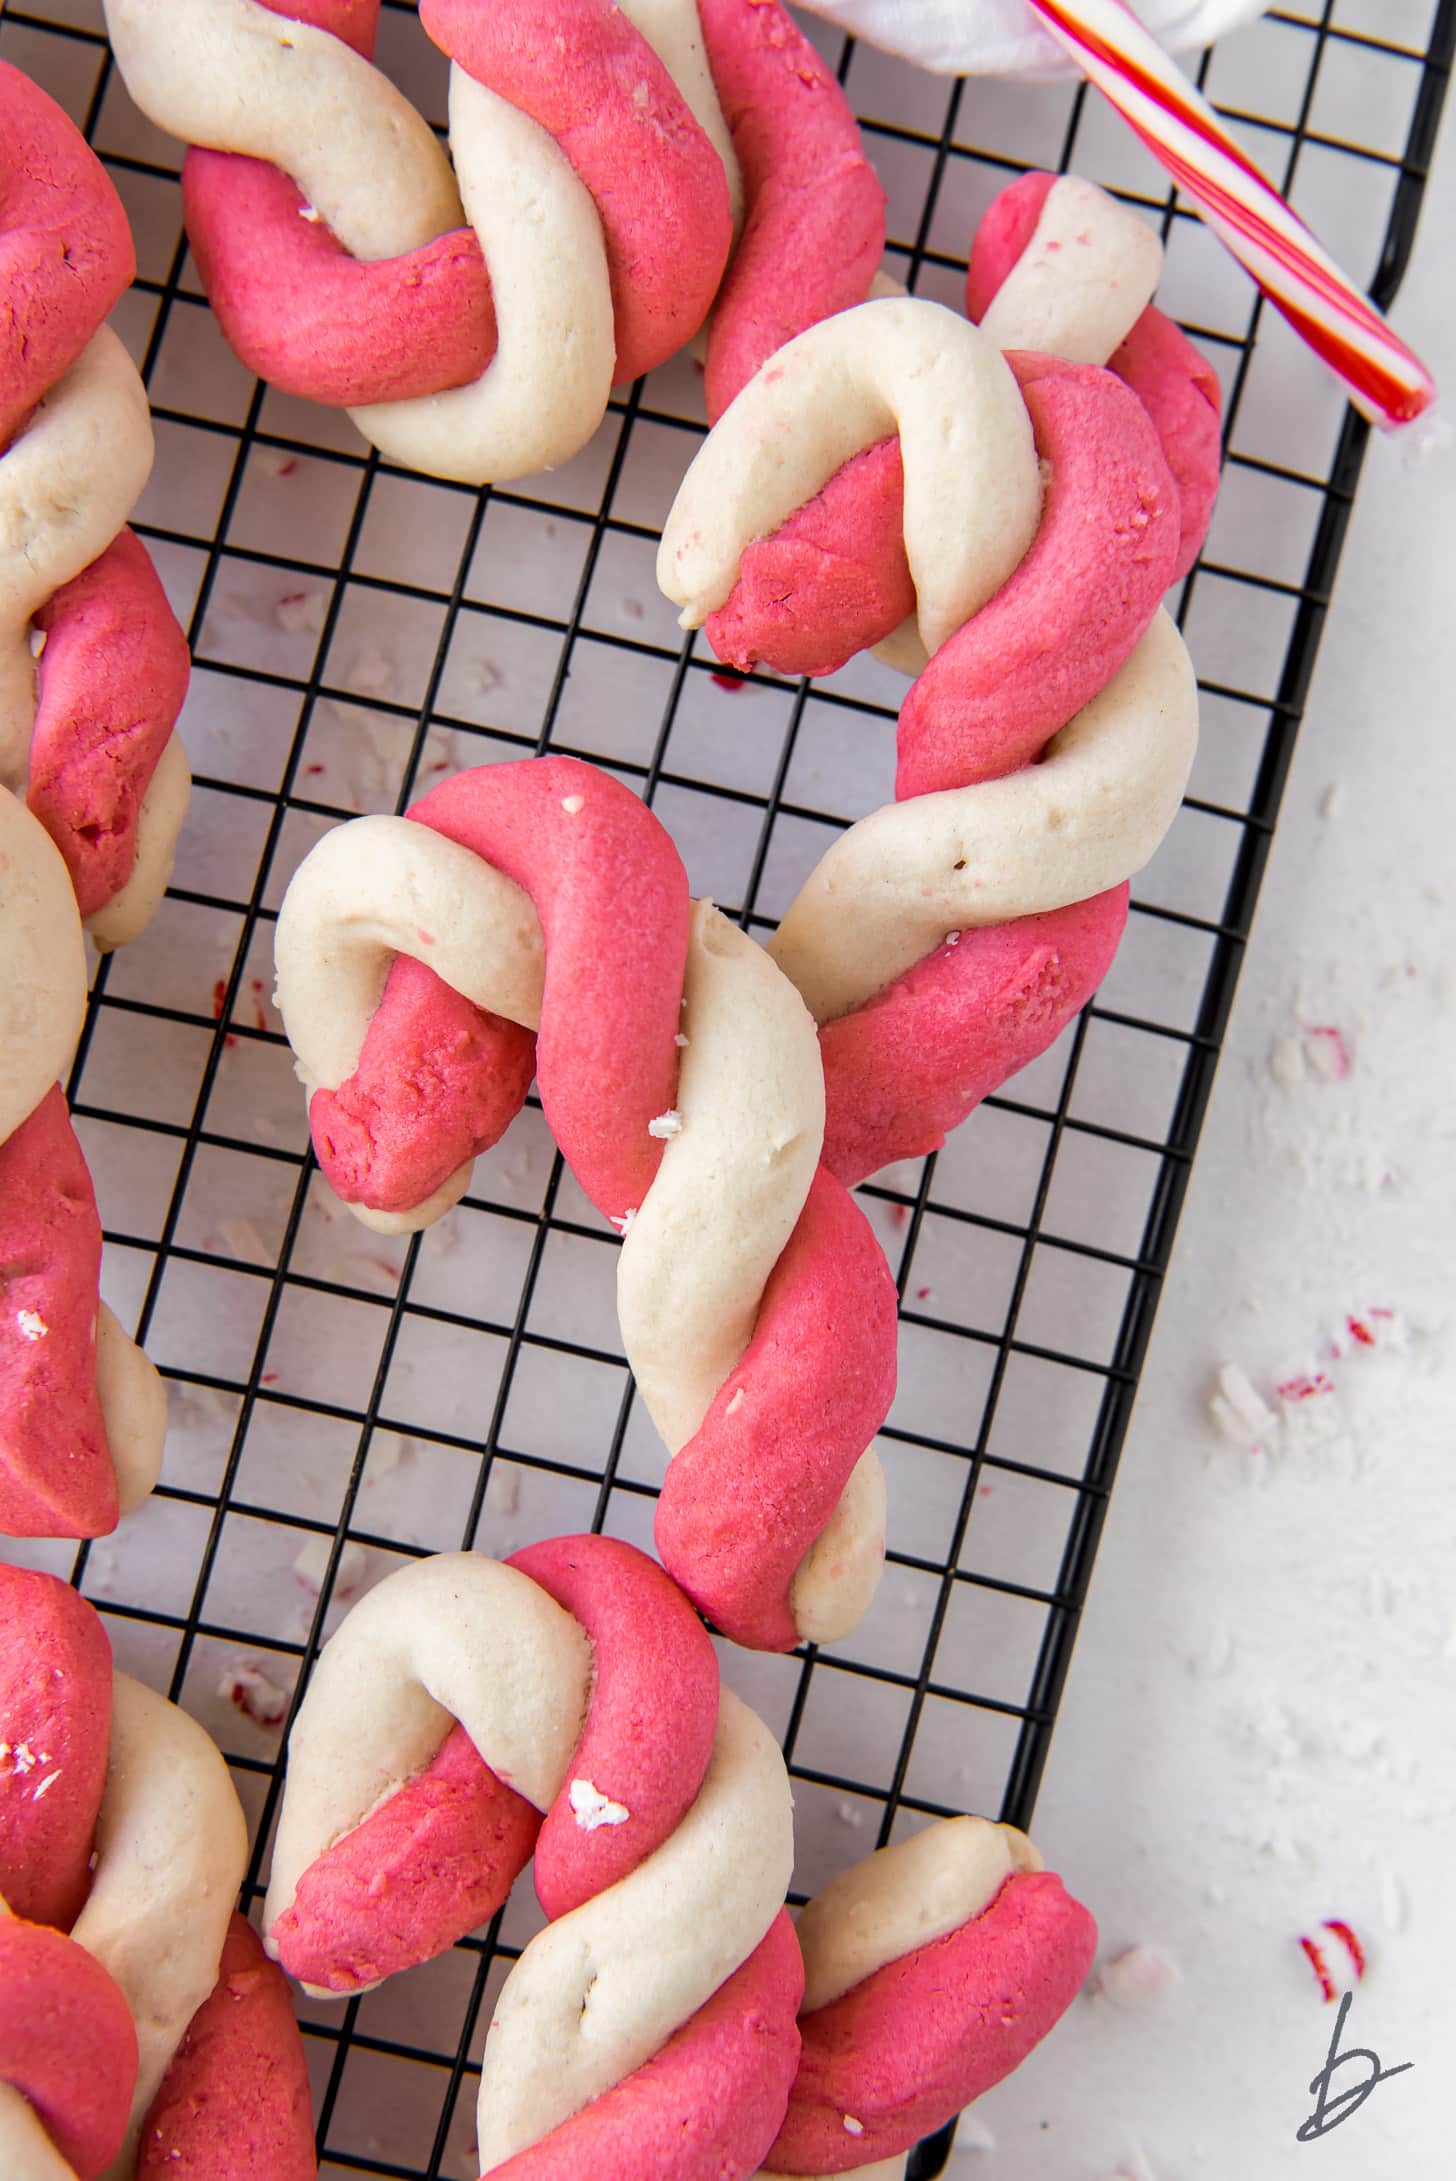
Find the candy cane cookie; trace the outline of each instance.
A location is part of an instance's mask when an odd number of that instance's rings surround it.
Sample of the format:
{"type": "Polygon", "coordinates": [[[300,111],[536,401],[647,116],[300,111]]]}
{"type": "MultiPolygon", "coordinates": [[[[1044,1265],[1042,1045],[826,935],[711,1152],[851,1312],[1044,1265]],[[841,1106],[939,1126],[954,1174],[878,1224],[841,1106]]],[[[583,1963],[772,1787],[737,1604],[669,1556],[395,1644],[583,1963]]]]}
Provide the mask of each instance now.
{"type": "Polygon", "coordinates": [[[883,197],[836,79],[775,0],[528,0],[504,9],[465,0],[420,0],[423,29],[450,58],[450,161],[425,122],[372,61],[379,0],[106,0],[112,43],[132,97],[153,121],[190,144],[183,187],[189,240],[226,336],[249,367],[284,390],[349,408],[361,432],[394,461],[477,485],[559,465],[586,443],[604,415],[611,388],[665,362],[707,322],[709,414],[716,414],[784,338],[867,295],[883,248],[883,197]]]}
{"type": "Polygon", "coordinates": [[[801,2059],[783,2125],[763,2168],[763,2181],[832,2174],[900,2181],[905,2153],[1021,2064],[1071,2004],[1091,1968],[1096,1942],[1095,1920],[1045,1867],[1031,1841],[1011,1827],[967,1816],[937,1823],[841,1872],[803,1911],[796,1926],[805,1966],[801,2059]]]}
{"type": "Polygon", "coordinates": [[[12,65],[0,61],[0,288],[9,337],[0,354],[0,782],[26,799],[63,856],[87,929],[102,949],[122,944],[142,930],[164,892],[191,786],[186,761],[173,729],[188,686],[188,649],[144,546],[124,525],[151,472],[154,441],[143,383],[105,317],[131,280],[136,260],[121,203],[94,153],[62,110],[12,65]]]}
{"type": "Polygon", "coordinates": [[[69,875],[56,847],[24,805],[0,787],[0,1178],[0,1531],[12,1535],[80,1538],[105,1534],[149,1495],[160,1469],[166,1414],[162,1381],[99,1296],[101,1230],[91,1179],[57,1080],[70,1063],[82,1026],[86,996],[86,957],[69,875]]]}
{"type": "Polygon", "coordinates": [[[711,1644],[691,1607],[655,1562],[619,1541],[584,1535],[532,1546],[503,1564],[469,1552],[425,1558],[388,1577],[353,1608],[320,1657],[292,1730],[266,1910],[267,1947],[319,1991],[353,1992],[437,1952],[493,1914],[534,1849],[536,1890],[551,1923],[528,1945],[497,1998],[484,2053],[478,2115],[480,2168],[534,2178],[610,2172],[622,2181],[730,2181],[755,2171],[782,2118],[797,2059],[802,1966],[782,1901],[793,1861],[790,1793],[782,1756],[760,1720],[720,1685],[711,1644]]]}
{"type": "Polygon", "coordinates": [[[0,2141],[5,2181],[69,2181],[70,2174],[141,2181],[180,2171],[203,2181],[310,2181],[316,2170],[306,2068],[286,1984],[233,1904],[248,1853],[245,1822],[224,1761],[201,1727],[150,1689],[113,1670],[109,1644],[94,1609],[54,1576],[0,1565],[0,1897],[37,1920],[0,1923],[0,2080],[0,2141]],[[72,2056],[64,2099],[36,2093],[36,2077],[9,2065],[17,2033],[4,1948],[7,1936],[33,1954],[41,1918],[55,1922],[41,1966],[81,1978],[74,2031],[105,2046],[114,2058],[82,2072],[72,2056]]]}
{"type": "Polygon", "coordinates": [[[757,945],[706,903],[693,904],[672,840],[639,799],[609,776],[574,759],[546,758],[474,769],[431,791],[406,817],[361,818],[325,837],[298,868],[275,933],[277,998],[307,1091],[314,1144],[324,1172],[345,1202],[396,1227],[426,1224],[463,1194],[474,1155],[496,1139],[522,1103],[534,1066],[548,1123],[586,1194],[622,1234],[617,1299],[625,1352],[672,1457],[657,1512],[657,1547],[676,1580],[728,1636],[761,1649],[842,1634],[859,1619],[879,1577],[885,1489],[872,1441],[893,1396],[896,1311],[893,1282],[866,1220],[820,1160],[824,1079],[813,1024],[792,986],[757,945]]]}
{"type": "Polygon", "coordinates": [[[658,582],[696,628],[733,597],[750,546],[801,518],[797,577],[765,594],[763,654],[786,627],[790,646],[829,653],[891,632],[904,604],[912,605],[911,650],[927,660],[900,710],[896,802],[840,835],[792,904],[768,947],[821,1024],[827,1100],[825,1163],[850,1185],[892,1160],[933,1150],[979,1100],[1048,1045],[1101,981],[1125,923],[1128,878],[1151,857],[1177,812],[1196,744],[1196,685],[1183,643],[1159,604],[1180,549],[1179,501],[1153,421],[1132,390],[1108,370],[1021,352],[1005,358],[987,334],[938,305],[906,299],[874,301],[798,336],[739,396],[692,464],[664,529],[658,582]],[[903,499],[856,501],[855,469],[894,436],[903,473],[903,499]],[[867,597],[853,556],[875,566],[898,514],[901,584],[867,597]]]}

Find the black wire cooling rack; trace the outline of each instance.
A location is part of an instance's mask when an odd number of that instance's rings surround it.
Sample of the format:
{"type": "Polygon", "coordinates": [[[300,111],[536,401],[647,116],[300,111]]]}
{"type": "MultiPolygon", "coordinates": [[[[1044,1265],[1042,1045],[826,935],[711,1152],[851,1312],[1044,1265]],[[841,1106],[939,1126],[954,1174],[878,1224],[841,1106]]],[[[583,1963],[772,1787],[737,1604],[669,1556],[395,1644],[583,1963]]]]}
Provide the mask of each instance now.
{"type": "MultiPolygon", "coordinates": [[[[559,479],[478,494],[405,479],[330,418],[247,382],[220,349],[181,238],[175,149],[138,121],[111,65],[97,0],[0,9],[0,49],[59,97],[106,159],[138,230],[142,275],[121,319],[155,403],[159,473],[141,518],[199,658],[187,719],[206,853],[187,857],[152,935],[99,967],[69,1093],[99,1181],[112,1295],[168,1378],[175,1426],[165,1482],[113,1551],[82,1547],[73,1576],[105,1613],[119,1657],[218,1728],[254,1825],[253,1901],[280,1788],[281,1733],[217,1709],[217,1665],[246,1652],[301,1689],[353,1546],[386,1557],[490,1540],[494,1507],[648,1539],[655,1475],[612,1324],[543,1311],[570,1264],[609,1294],[611,1246],[528,1111],[526,1164],[483,1163],[460,1220],[483,1221],[494,1271],[475,1309],[431,1272],[429,1237],[372,1263],[314,1246],[328,1214],[301,1129],[259,1119],[287,1091],[288,1055],[268,1005],[270,931],[283,881],[313,837],[359,803],[330,793],[351,719],[367,719],[380,757],[367,807],[402,809],[444,766],[555,748],[607,763],[658,808],[747,928],[765,930],[832,830],[880,798],[895,696],[872,675],[797,686],[758,674],[743,690],[646,606],[657,520],[699,432],[660,375],[618,400],[590,452],[559,479]],[[344,637],[417,617],[412,685],[344,666],[344,637]],[[317,1587],[290,1625],[259,1576],[277,1532],[315,1546],[317,1587]],[[436,1359],[455,1349],[484,1359],[471,1415],[440,1419],[426,1394],[436,1359]],[[402,1444],[420,1466],[411,1528],[374,1512],[402,1444]],[[272,1226],[208,1218],[261,1179],[272,1226]],[[597,686],[636,724],[615,740],[591,725],[597,686]],[[412,521],[429,546],[401,573],[388,541],[412,521]],[[459,666],[483,628],[506,669],[459,666]]],[[[988,1102],[949,1149],[862,1191],[900,1278],[904,1396],[883,1433],[897,1506],[877,1637],[780,1662],[725,1657],[725,1669],[779,1726],[814,1849],[797,1880],[807,1886],[907,1821],[974,1806],[1029,1825],[1240,968],[1368,438],[1246,286],[1205,254],[1206,235],[1086,91],[937,82],[821,31],[891,190],[891,268],[920,292],[954,296],[976,211],[1026,165],[1078,166],[1153,211],[1217,304],[1181,312],[1225,379],[1229,450],[1224,513],[1179,605],[1203,679],[1207,759],[1171,845],[1138,892],[1120,971],[1048,1057],[988,1102]],[[1330,425],[1308,460],[1289,417],[1323,402],[1330,425]],[[1269,362],[1272,403],[1250,380],[1269,362]]],[[[1205,55],[1199,79],[1285,189],[1358,170],[1375,298],[1388,305],[1407,265],[1456,38],[1456,0],[1386,9],[1333,0],[1268,16],[1255,111],[1205,55]]],[[[324,2173],[463,2174],[487,2003],[528,1930],[515,1906],[396,1996],[305,2010],[324,2173]]],[[[418,69],[411,7],[386,0],[382,50],[418,69]]],[[[916,2153],[912,2176],[941,2172],[951,2132],[916,2153]]]]}

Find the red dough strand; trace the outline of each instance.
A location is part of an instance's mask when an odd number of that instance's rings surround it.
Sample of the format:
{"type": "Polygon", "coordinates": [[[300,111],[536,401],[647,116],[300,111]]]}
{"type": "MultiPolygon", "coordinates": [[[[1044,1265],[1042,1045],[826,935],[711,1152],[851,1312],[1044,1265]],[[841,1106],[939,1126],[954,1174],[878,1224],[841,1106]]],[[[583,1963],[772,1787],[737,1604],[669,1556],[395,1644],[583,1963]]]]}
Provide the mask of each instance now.
{"type": "Polygon", "coordinates": [[[759,2170],[763,2144],[783,2108],[798,2065],[801,2039],[793,2018],[803,1989],[803,1969],[790,1918],[782,1911],[754,1953],[655,2057],[533,2146],[493,2169],[492,2181],[581,2181],[585,2175],[651,2174],[654,2181],[744,2181],[759,2170]]]}
{"type": "Polygon", "coordinates": [[[865,300],[883,254],[885,193],[863,149],[851,108],[838,80],[776,0],[697,0],[712,72],[745,183],[746,219],[711,321],[706,368],[707,413],[713,423],[757,370],[784,343],[809,326],[865,300]]]}
{"type": "Polygon", "coordinates": [[[92,1183],[60,1089],[55,1087],[0,1149],[0,1243],[5,1265],[5,1312],[0,1324],[0,1530],[16,1536],[95,1537],[113,1530],[119,1518],[117,1485],[97,1393],[96,1331],[101,1234],[92,1183]]]}
{"type": "Polygon", "coordinates": [[[717,1394],[700,1429],[669,1466],[655,1518],[655,1539],[662,1558],[687,1584],[698,1607],[740,1643],[766,1650],[790,1650],[797,1640],[789,1590],[806,1547],[827,1525],[846,1483],[844,1449],[866,1447],[889,1409],[895,1384],[896,1298],[882,1252],[863,1216],[825,1161],[815,1178],[799,1221],[767,1284],[750,1346],[717,1394]]]}
{"type": "Polygon", "coordinates": [[[225,1943],[216,1988],[193,2017],[143,2122],[136,2171],[137,2181],[168,2181],[177,2176],[210,2181],[210,2177],[255,2176],[258,2181],[313,2181],[317,2172],[309,2078],[286,1981],[243,1916],[234,1914],[225,1943]]]}
{"type": "Polygon", "coordinates": [[[1013,1873],[984,1912],[954,1932],[892,1962],[830,2004],[800,2018],[803,2051],[786,2118],[765,2164],[774,2171],[806,2175],[830,2174],[895,2156],[941,2125],[1015,2069],[1065,2012],[1090,1971],[1096,1944],[1095,1921],[1050,1872],[1013,1873]]]}
{"type": "Polygon", "coordinates": [[[81,916],[90,916],[122,889],[133,869],[141,804],[186,696],[191,656],[149,556],[132,531],[126,529],[90,567],[55,594],[34,621],[47,640],[38,667],[38,700],[27,801],[67,861],[81,916]]]}
{"type": "Polygon", "coordinates": [[[68,370],[131,281],[136,268],[132,240],[122,206],[97,157],[63,111],[11,64],[0,60],[0,107],[6,123],[0,148],[0,294],[5,336],[0,342],[0,452],[7,446],[41,396],[68,370]]]}
{"type": "Polygon", "coordinates": [[[7,1752],[0,1760],[0,1894],[15,1916],[68,1931],[82,1907],[89,1887],[89,1861],[105,1780],[112,1702],[112,1654],[98,1616],[76,1592],[55,1576],[0,1563],[0,1730],[7,1752]]]}
{"type": "Polygon", "coordinates": [[[32,2107],[54,2145],[80,2181],[97,2181],[121,2150],[138,2064],[137,2036],[125,1998],[107,1971],[83,1948],[56,1931],[12,1917],[0,1916],[0,2082],[16,2088],[32,2107]]]}

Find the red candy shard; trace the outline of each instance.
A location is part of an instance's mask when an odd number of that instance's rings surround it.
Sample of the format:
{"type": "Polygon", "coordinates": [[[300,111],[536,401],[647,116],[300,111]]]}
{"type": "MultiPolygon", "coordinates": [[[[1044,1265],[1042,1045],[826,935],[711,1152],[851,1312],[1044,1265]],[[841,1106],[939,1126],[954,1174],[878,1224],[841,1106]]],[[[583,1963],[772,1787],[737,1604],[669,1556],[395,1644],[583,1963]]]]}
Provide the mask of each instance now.
{"type": "Polygon", "coordinates": [[[744,2181],[759,2170],[793,2082],[801,2045],[794,2018],[803,1990],[803,1971],[792,1923],[782,1910],[753,1954],[653,2058],[537,2143],[493,2169],[492,2181],[581,2181],[584,2175],[651,2174],[656,2181],[744,2181]]]}
{"type": "Polygon", "coordinates": [[[731,133],[745,188],[746,219],[714,309],[709,337],[705,390],[709,420],[716,419],[767,358],[805,328],[865,300],[885,247],[884,191],[863,147],[851,107],[834,75],[777,0],[699,0],[699,11],[714,81],[731,133]]]}
{"type": "Polygon", "coordinates": [[[719,1390],[700,1429],[670,1463],[655,1517],[655,1540],[664,1564],[696,1604],[733,1641],[758,1649],[789,1650],[799,1640],[790,1606],[790,1587],[805,1550],[827,1525],[853,1468],[888,1412],[895,1386],[897,1300],[888,1265],[863,1213],[832,1174],[821,1165],[794,1231],[767,1284],[748,1350],[719,1390]]]}
{"type": "Polygon", "coordinates": [[[136,258],[122,205],[100,162],[63,110],[11,63],[0,61],[0,104],[5,116],[4,142],[0,147],[0,293],[6,297],[10,336],[0,349],[0,450],[7,446],[41,396],[71,367],[133,278],[136,258]]]}
{"type": "Polygon", "coordinates": [[[56,593],[34,618],[47,640],[38,665],[38,698],[26,800],[65,858],[82,917],[93,914],[122,889],[133,872],[140,807],[186,696],[190,673],[189,649],[146,550],[130,530],[124,530],[95,562],[56,593]]]}
{"type": "Polygon", "coordinates": [[[113,1677],[111,1649],[102,1624],[92,1607],[62,1580],[48,1574],[0,1563],[0,1825],[0,1895],[19,1918],[68,1930],[84,1904],[89,1885],[89,1861],[105,1780],[110,1731],[113,1677]]]}
{"type": "Polygon", "coordinates": [[[96,1339],[101,1233],[92,1183],[60,1089],[55,1087],[0,1149],[0,1529],[14,1536],[95,1537],[112,1531],[119,1518],[117,1485],[96,1388],[96,1339]]]}
{"type": "Polygon", "coordinates": [[[59,1932],[15,1917],[0,1917],[0,2082],[13,2086],[32,2106],[58,2152],[81,2181],[98,2181],[122,2148],[138,2064],[138,2042],[127,2000],[109,1974],[93,1956],[59,1932]]]}
{"type": "Polygon", "coordinates": [[[302,2041],[285,1978],[267,1956],[246,1918],[234,1913],[224,1945],[216,1987],[191,2020],[142,2124],[136,2181],[164,2181],[181,2174],[191,2181],[232,2181],[232,2176],[256,2176],[258,2181],[313,2181],[317,2171],[310,2086],[302,2041]]]}
{"type": "Polygon", "coordinates": [[[784,2125],[764,2163],[773,2170],[813,2176],[844,2170],[847,2136],[852,2134],[855,2164],[871,2164],[906,2150],[1014,2070],[1064,2013],[1090,1972],[1096,1945],[1095,1921],[1050,1872],[1013,1873],[984,1912],[957,1930],[890,1963],[837,2000],[800,2019],[803,2053],[784,2125]]]}

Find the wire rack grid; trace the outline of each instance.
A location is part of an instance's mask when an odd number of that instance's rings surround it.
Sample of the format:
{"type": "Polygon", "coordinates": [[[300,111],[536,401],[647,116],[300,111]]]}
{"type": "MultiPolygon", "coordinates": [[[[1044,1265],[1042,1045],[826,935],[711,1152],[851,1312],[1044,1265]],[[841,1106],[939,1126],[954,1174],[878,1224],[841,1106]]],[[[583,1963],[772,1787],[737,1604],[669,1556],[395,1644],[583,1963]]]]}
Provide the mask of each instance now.
{"type": "MultiPolygon", "coordinates": [[[[169,1452],[159,1493],[115,1538],[87,1549],[19,1548],[76,1580],[105,1615],[119,1662],[188,1706],[221,1740],[254,1828],[246,1901],[256,1902],[280,1788],[283,1721],[228,1699],[244,1660],[290,1704],[349,1597],[408,1555],[595,1526],[647,1544],[663,1455],[633,1399],[612,1310],[613,1242],[555,1153],[533,1098],[452,1216],[425,1236],[389,1243],[352,1227],[317,1176],[271,994],[271,928],[287,877],[321,831],[362,809],[397,809],[454,768],[553,748],[603,763],[653,804],[683,848],[693,882],[756,932],[769,929],[834,831],[890,796],[897,683],[870,661],[814,685],[722,674],[700,641],[682,641],[651,580],[659,523],[703,426],[695,369],[679,361],[623,394],[582,456],[519,490],[460,491],[381,464],[341,418],[264,390],[225,352],[181,235],[177,150],[132,108],[107,50],[98,0],[0,7],[0,49],[60,99],[107,162],[138,234],[140,276],[116,320],[150,386],[158,468],[138,515],[197,657],[184,727],[197,781],[174,884],[152,931],[123,955],[100,961],[69,1091],[104,1213],[107,1298],[148,1346],[169,1384],[169,1452]]],[[[947,84],[810,25],[853,99],[890,195],[890,268],[916,292],[957,301],[975,217],[1026,166],[1077,166],[1160,221],[1169,259],[1162,296],[1217,365],[1227,394],[1227,482],[1209,546],[1177,603],[1203,685],[1203,750],[1180,822],[1137,888],[1126,943],[1106,987],[1050,1053],[980,1109],[941,1155],[890,1170],[860,1193],[898,1274],[902,1387],[883,1437],[893,1496],[886,1582],[863,1630],[839,1647],[768,1660],[722,1650],[725,1675],[780,1731],[796,1787],[799,1898],[868,1846],[965,1807],[1029,1824],[1270,843],[1368,434],[1105,107],[1077,87],[947,84]]],[[[1383,303],[1394,295],[1409,253],[1456,36],[1456,0],[1329,0],[1272,14],[1201,62],[1200,80],[1238,134],[1383,303]]],[[[501,1918],[433,1965],[340,2010],[304,2003],[323,2172],[422,2180],[471,2173],[473,2085],[491,1999],[539,1916],[520,1888],[501,1918]]],[[[405,0],[385,0],[380,58],[439,125],[445,76],[405,0]]],[[[915,2154],[917,2177],[942,2171],[949,2133],[915,2154]]]]}

